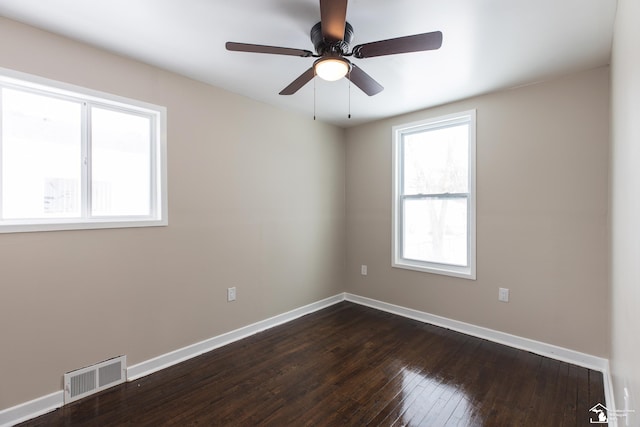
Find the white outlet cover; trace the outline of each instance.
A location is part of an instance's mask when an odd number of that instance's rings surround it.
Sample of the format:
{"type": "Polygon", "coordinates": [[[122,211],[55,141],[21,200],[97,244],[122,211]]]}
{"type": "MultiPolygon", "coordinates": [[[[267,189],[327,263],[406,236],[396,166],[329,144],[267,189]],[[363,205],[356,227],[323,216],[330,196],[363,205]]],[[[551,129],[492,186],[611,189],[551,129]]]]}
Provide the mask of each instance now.
{"type": "Polygon", "coordinates": [[[499,301],[506,302],[510,301],[509,300],[509,289],[505,288],[499,288],[499,296],[498,294],[499,301]]]}

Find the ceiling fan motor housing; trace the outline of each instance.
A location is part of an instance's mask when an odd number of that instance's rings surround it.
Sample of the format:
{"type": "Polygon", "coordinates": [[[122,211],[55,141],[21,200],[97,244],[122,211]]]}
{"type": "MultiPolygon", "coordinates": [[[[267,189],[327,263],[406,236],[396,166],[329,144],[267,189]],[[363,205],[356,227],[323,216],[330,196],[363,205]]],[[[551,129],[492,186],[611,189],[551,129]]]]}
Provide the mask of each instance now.
{"type": "Polygon", "coordinates": [[[339,56],[346,55],[349,49],[349,45],[353,38],[353,27],[347,22],[345,22],[345,32],[342,40],[328,40],[323,37],[322,32],[321,22],[319,22],[313,26],[310,33],[311,40],[318,55],[322,56],[326,55],[331,56],[339,56]]]}

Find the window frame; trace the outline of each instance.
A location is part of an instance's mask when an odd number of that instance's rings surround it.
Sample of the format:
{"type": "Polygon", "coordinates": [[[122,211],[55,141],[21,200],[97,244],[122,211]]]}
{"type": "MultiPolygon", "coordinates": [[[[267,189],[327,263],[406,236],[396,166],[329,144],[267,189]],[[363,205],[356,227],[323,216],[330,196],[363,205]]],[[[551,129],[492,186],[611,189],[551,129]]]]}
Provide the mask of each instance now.
{"type": "MultiPolygon", "coordinates": [[[[474,280],[476,279],[476,109],[446,115],[394,126],[392,128],[392,267],[474,280]],[[405,135],[414,134],[418,132],[442,129],[461,124],[468,124],[469,128],[468,151],[468,193],[440,195],[444,197],[459,197],[463,194],[467,194],[467,265],[465,266],[416,260],[404,258],[402,253],[403,219],[403,201],[417,196],[406,196],[402,193],[403,189],[403,140],[405,135]]],[[[421,195],[421,197],[429,197],[438,195],[421,195]]]]}
{"type": "MultiPolygon", "coordinates": [[[[82,109],[81,128],[81,156],[78,160],[81,166],[80,201],[80,217],[62,218],[5,219],[1,217],[2,213],[2,136],[0,132],[0,233],[49,231],[160,226],[168,226],[167,177],[167,152],[166,107],[82,87],[0,67],[0,89],[7,88],[80,103],[82,109]],[[91,154],[91,130],[89,126],[92,107],[101,108],[149,118],[151,123],[150,138],[150,215],[91,216],[91,182],[90,165],[92,161],[91,154]]],[[[0,97],[0,131],[2,125],[2,101],[0,97]]]]}

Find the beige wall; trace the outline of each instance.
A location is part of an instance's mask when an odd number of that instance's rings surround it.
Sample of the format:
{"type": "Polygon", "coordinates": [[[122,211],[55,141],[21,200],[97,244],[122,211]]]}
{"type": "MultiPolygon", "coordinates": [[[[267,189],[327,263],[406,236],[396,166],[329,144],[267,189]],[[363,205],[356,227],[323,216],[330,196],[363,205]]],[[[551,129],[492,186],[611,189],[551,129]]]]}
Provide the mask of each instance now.
{"type": "Polygon", "coordinates": [[[344,130],[301,116],[297,116],[197,82],[0,18],[0,66],[166,106],[168,110],[169,227],[155,228],[4,234],[0,238],[0,410],[60,390],[63,373],[124,353],[130,365],[344,291],[345,230],[345,159],[344,130]],[[237,286],[238,301],[226,303],[226,287],[237,286]]]}
{"type": "Polygon", "coordinates": [[[609,69],[605,67],[548,82],[487,95],[448,105],[349,129],[347,135],[347,291],[364,296],[602,357],[608,357],[609,318],[607,200],[609,133],[609,69]],[[395,125],[475,108],[477,112],[477,280],[473,281],[407,270],[391,268],[391,128],[395,125]],[[503,304],[497,300],[499,286],[509,288],[511,301],[503,304]],[[361,264],[368,264],[368,276],[360,276],[361,264]]]}
{"type": "Polygon", "coordinates": [[[640,3],[633,0],[619,0],[616,20],[612,60],[612,96],[611,207],[612,235],[611,248],[612,318],[611,365],[617,409],[625,409],[624,387],[628,388],[630,394],[629,409],[636,410],[629,425],[639,425],[640,419],[640,192],[640,3]]]}

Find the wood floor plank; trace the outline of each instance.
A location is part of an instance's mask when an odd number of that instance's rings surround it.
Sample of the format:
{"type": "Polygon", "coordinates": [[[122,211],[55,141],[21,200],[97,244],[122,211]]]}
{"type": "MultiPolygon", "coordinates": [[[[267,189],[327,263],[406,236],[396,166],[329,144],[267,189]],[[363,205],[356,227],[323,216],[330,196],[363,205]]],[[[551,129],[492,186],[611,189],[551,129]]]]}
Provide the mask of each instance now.
{"type": "Polygon", "coordinates": [[[562,426],[574,426],[578,425],[577,416],[578,382],[578,372],[580,368],[574,365],[569,365],[567,372],[567,384],[565,397],[563,398],[564,409],[562,426]]]}
{"type": "Polygon", "coordinates": [[[604,403],[603,377],[600,373],[445,329],[422,323],[347,302],[343,302],[199,356],[174,366],[65,406],[51,413],[26,422],[22,426],[259,426],[493,426],[588,425],[588,409],[597,403],[604,403]]]}
{"type": "MultiPolygon", "coordinates": [[[[398,378],[397,385],[392,383],[387,386],[388,395],[393,394],[393,399],[388,397],[376,400],[376,405],[369,409],[370,414],[374,414],[373,418],[363,418],[362,421],[367,425],[376,425],[388,416],[390,411],[400,403],[402,399],[401,394],[405,379],[407,368],[414,369],[411,365],[407,366],[406,358],[402,367],[401,375],[398,378]]],[[[438,345],[440,350],[432,353],[435,357],[428,362],[429,371],[428,375],[433,378],[437,378],[442,375],[442,372],[453,356],[470,338],[462,335],[457,335],[449,342],[449,346],[438,345]]],[[[421,374],[424,369],[419,369],[421,374]]],[[[442,383],[438,378],[437,382],[442,383]]]]}
{"type": "Polygon", "coordinates": [[[589,370],[580,366],[578,369],[577,386],[576,413],[577,425],[588,425],[590,416],[589,410],[592,406],[589,401],[589,370]]]}
{"type": "Polygon", "coordinates": [[[604,386],[604,380],[602,372],[596,372],[592,370],[588,370],[589,378],[589,409],[599,403],[605,405],[604,386]]]}

